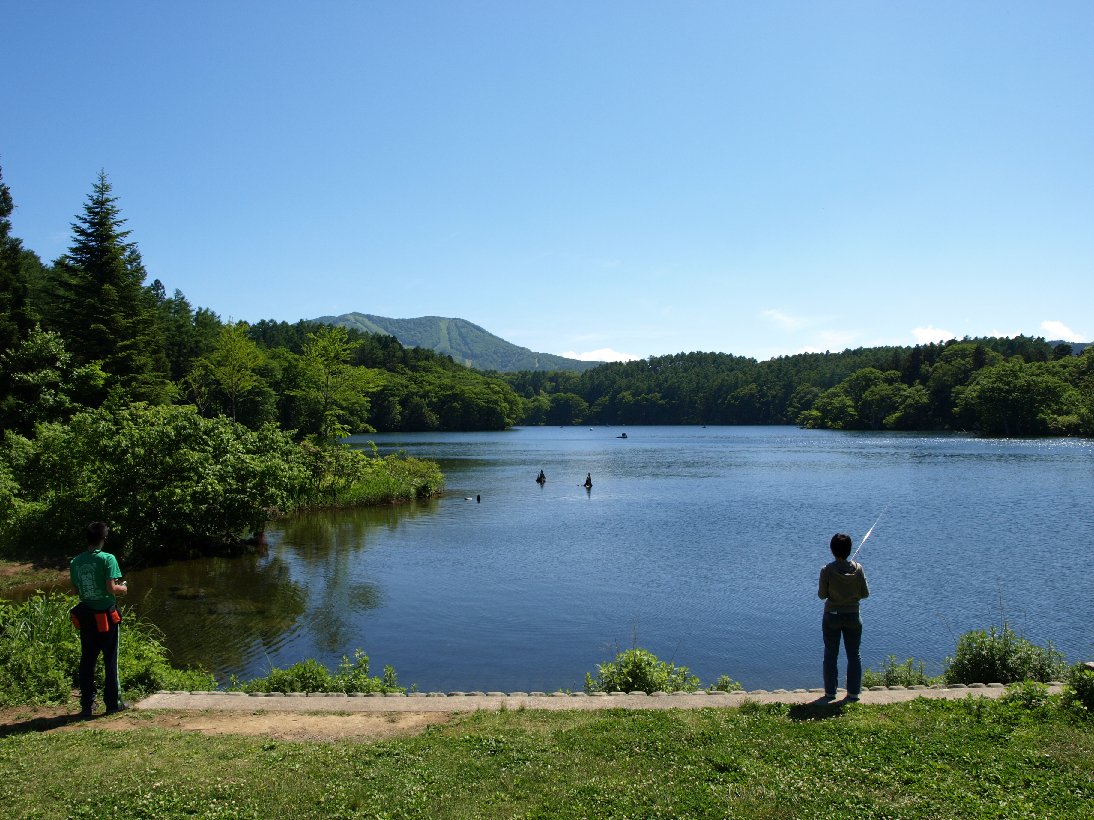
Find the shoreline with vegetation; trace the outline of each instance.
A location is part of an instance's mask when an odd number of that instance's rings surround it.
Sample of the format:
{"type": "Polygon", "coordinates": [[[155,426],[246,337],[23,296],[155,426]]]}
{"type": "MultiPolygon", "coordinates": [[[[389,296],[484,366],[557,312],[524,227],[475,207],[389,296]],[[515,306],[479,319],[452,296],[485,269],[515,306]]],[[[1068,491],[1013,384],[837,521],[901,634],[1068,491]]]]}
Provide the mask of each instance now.
{"type": "MultiPolygon", "coordinates": [[[[224,691],[246,693],[415,693],[418,685],[401,683],[394,668],[386,665],[381,676],[370,673],[370,657],[360,648],[332,671],[316,660],[306,659],[250,680],[231,679],[222,684],[203,669],[181,669],[173,666],[158,628],[123,605],[121,609],[126,627],[126,650],[119,662],[125,698],[137,698],[159,691],[224,691]]],[[[953,655],[947,658],[940,676],[926,676],[923,662],[910,658],[901,662],[891,654],[878,670],[864,669],[863,687],[1043,684],[1066,681],[1076,698],[1094,711],[1094,669],[1083,663],[1070,664],[1052,644],[1038,645],[1017,634],[1005,620],[1001,625],[965,633],[958,638],[953,655]]],[[[67,593],[37,594],[19,603],[0,598],[0,705],[67,703],[72,698],[79,660],[79,637],[68,621],[68,610],[79,600],[67,593]]],[[[583,691],[589,695],[636,692],[652,693],[742,692],[743,684],[724,673],[705,686],[687,666],[664,660],[644,648],[634,647],[621,651],[585,675],[583,691]]]]}
{"type": "Polygon", "coordinates": [[[252,431],[224,417],[204,418],[189,406],[154,406],[140,403],[124,407],[84,410],[64,424],[40,424],[33,439],[11,434],[5,438],[8,459],[0,461],[0,500],[6,502],[0,516],[0,541],[7,559],[24,559],[70,552],[80,523],[105,518],[111,526],[111,551],[127,566],[221,551],[224,545],[238,545],[260,534],[269,520],[304,509],[393,502],[433,496],[443,489],[443,478],[436,463],[408,457],[372,455],[343,445],[300,443],[271,424],[252,431]]]}
{"type": "MultiPolygon", "coordinates": [[[[191,719],[171,710],[134,710],[90,721],[78,721],[71,688],[79,651],[77,634],[61,616],[73,598],[41,596],[17,607],[0,602],[0,766],[5,772],[0,797],[15,816],[92,818],[107,810],[116,817],[468,817],[746,817],[803,816],[849,817],[1083,816],[1094,799],[1094,669],[1071,667],[1062,692],[1030,679],[1014,683],[998,697],[930,698],[888,704],[840,703],[824,706],[735,697],[718,690],[704,708],[606,709],[504,707],[432,716],[394,713],[366,724],[334,699],[310,699],[326,711],[308,717],[249,704],[245,713],[206,711],[191,719]],[[13,699],[10,687],[29,683],[52,688],[71,715],[32,706],[26,691],[13,699]],[[55,788],[78,770],[86,798],[55,788]],[[293,773],[270,779],[270,770],[293,773]],[[287,730],[304,723],[301,735],[287,730]]],[[[367,656],[360,652],[333,673],[310,660],[236,688],[256,692],[325,687],[375,693],[403,689],[390,666],[379,676],[371,675],[367,656]]],[[[153,631],[134,619],[128,621],[121,679],[146,691],[201,688],[202,672],[170,669],[153,631]]],[[[1034,647],[1002,629],[963,637],[949,670],[994,662],[1016,674],[1037,674],[1042,660],[1058,671],[1060,660],[1049,647],[1034,647]]],[[[602,665],[587,682],[596,688],[698,685],[687,670],[635,648],[602,665]]],[[[891,663],[883,671],[893,676],[916,672],[915,662],[891,663]]]]}

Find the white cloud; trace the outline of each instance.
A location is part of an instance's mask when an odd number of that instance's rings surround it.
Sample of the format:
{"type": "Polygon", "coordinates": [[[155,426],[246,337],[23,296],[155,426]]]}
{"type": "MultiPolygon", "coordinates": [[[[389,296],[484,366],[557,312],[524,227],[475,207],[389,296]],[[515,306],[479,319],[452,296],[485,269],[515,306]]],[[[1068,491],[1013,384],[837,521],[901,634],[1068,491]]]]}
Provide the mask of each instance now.
{"type": "Polygon", "coordinates": [[[624,353],[608,348],[601,348],[594,350],[580,353],[572,351],[562,353],[558,355],[568,358],[584,361],[630,361],[642,358],[632,354],[624,353]]]}
{"type": "Polygon", "coordinates": [[[860,338],[857,331],[826,330],[813,334],[813,340],[797,349],[795,353],[820,353],[850,349],[852,344],[860,338]]]}
{"type": "Polygon", "coordinates": [[[1071,329],[1059,321],[1046,320],[1041,323],[1041,329],[1045,331],[1046,339],[1051,339],[1060,340],[1068,342],[1080,342],[1084,341],[1084,335],[1071,329]]]}
{"type": "Polygon", "coordinates": [[[800,318],[776,309],[761,310],[761,316],[771,320],[776,324],[786,330],[794,330],[805,324],[804,320],[800,318]]]}
{"type": "Polygon", "coordinates": [[[930,326],[913,328],[912,333],[918,344],[925,344],[933,342],[941,342],[956,338],[956,334],[951,331],[930,326]]]}
{"type": "Polygon", "coordinates": [[[824,350],[842,350],[850,347],[853,342],[855,342],[859,334],[853,331],[829,330],[817,333],[817,337],[824,346],[824,350]]]}

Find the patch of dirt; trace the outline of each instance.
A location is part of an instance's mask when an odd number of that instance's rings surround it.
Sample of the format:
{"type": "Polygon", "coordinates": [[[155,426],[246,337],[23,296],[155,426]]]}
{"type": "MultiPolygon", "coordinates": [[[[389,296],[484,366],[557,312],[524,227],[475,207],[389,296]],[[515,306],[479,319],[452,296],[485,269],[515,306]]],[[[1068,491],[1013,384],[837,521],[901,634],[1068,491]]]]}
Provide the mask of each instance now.
{"type": "Polygon", "coordinates": [[[301,742],[368,741],[419,734],[431,725],[447,723],[452,716],[446,713],[368,713],[326,714],[283,712],[224,712],[210,713],[174,712],[129,712],[108,717],[100,715],[90,720],[81,720],[73,707],[42,707],[0,708],[0,737],[31,732],[70,731],[93,727],[102,730],[125,731],[151,727],[198,732],[208,735],[232,734],[267,737],[279,740],[301,742]]]}
{"type": "Polygon", "coordinates": [[[0,559],[0,597],[20,600],[40,589],[45,591],[58,590],[68,591],[69,578],[67,566],[55,561],[44,559],[35,562],[15,561],[0,559]]]}
{"type": "Polygon", "coordinates": [[[0,564],[0,579],[5,579],[21,573],[27,572],[33,569],[33,565],[25,562],[12,562],[2,561],[0,564]]]}
{"type": "Polygon", "coordinates": [[[61,578],[67,580],[68,576],[66,559],[51,557],[44,557],[31,561],[0,559],[0,579],[26,574],[39,573],[51,577],[61,578]]]}

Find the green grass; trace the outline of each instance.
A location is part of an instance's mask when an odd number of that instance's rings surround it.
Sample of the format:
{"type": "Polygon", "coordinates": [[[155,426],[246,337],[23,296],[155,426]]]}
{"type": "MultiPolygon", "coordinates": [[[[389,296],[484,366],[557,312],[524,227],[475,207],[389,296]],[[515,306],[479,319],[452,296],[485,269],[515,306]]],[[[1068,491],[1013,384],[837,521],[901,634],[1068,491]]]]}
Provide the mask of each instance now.
{"type": "Polygon", "coordinates": [[[396,455],[367,457],[364,452],[345,448],[311,450],[315,458],[323,462],[323,475],[309,490],[301,500],[301,509],[331,508],[359,506],[375,506],[410,501],[435,495],[443,489],[444,478],[436,462],[396,455]]]}
{"type": "MultiPolygon", "coordinates": [[[[80,600],[74,596],[55,593],[34,596],[17,605],[0,598],[0,705],[67,703],[78,683],[78,671],[81,653],[79,632],[69,622],[69,610],[80,600]]],[[[167,651],[162,642],[162,634],[154,625],[133,616],[127,608],[122,607],[124,651],[119,654],[119,670],[125,700],[140,697],[160,689],[205,689],[215,687],[213,675],[197,670],[183,670],[170,665],[167,651]]],[[[103,668],[101,662],[97,664],[98,689],[101,693],[103,668]]]]}
{"type": "Polygon", "coordinates": [[[373,743],[293,743],[241,737],[214,737],[154,728],[117,732],[91,728],[48,734],[19,734],[0,739],[0,798],[9,817],[429,817],[615,818],[726,817],[1094,817],[1094,725],[1089,716],[1050,705],[1031,710],[1012,703],[976,699],[962,702],[928,701],[881,707],[855,706],[825,714],[785,706],[663,711],[550,712],[515,711],[459,716],[416,737],[373,743]]]}

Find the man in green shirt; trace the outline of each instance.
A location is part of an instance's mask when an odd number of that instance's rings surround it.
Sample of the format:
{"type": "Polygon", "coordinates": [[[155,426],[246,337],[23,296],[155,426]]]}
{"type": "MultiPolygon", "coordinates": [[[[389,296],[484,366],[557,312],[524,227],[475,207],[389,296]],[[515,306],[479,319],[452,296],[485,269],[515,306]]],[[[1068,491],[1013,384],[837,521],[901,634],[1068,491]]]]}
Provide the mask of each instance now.
{"type": "Polygon", "coordinates": [[[81,657],[79,675],[81,694],[81,717],[92,717],[96,693],[94,673],[98,655],[103,654],[105,678],[103,697],[108,715],[127,708],[121,697],[118,669],[119,630],[120,618],[116,606],[116,596],[127,592],[126,583],[120,581],[122,574],[115,556],[102,550],[110,528],[104,522],[93,522],[87,526],[87,550],[70,561],[70,577],[73,586],[81,601],[71,612],[73,620],[79,625],[81,640],[81,657]]]}

